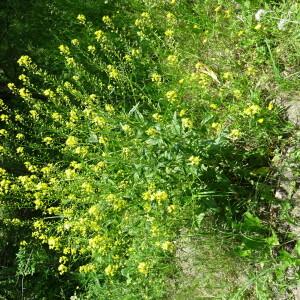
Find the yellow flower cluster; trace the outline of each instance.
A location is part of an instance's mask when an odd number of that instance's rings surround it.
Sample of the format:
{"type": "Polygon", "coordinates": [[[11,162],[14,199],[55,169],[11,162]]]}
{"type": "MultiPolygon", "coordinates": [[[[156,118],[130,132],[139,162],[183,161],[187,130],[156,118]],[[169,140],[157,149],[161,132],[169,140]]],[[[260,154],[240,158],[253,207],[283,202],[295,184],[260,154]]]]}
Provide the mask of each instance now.
{"type": "Polygon", "coordinates": [[[78,19],[79,23],[84,24],[86,23],[86,17],[82,14],[79,14],[77,17],[77,21],[78,19]]]}
{"type": "Polygon", "coordinates": [[[198,166],[201,161],[202,160],[198,157],[200,156],[190,156],[188,160],[190,165],[194,166],[198,166]]]}
{"type": "Polygon", "coordinates": [[[53,138],[49,137],[45,137],[43,140],[43,142],[47,145],[51,145],[53,141],[53,138]]]}
{"type": "Polygon", "coordinates": [[[167,58],[167,62],[170,64],[174,64],[178,61],[178,57],[175,55],[169,55],[167,58]]]}
{"type": "Polygon", "coordinates": [[[138,265],[138,272],[139,272],[144,275],[147,276],[149,272],[149,265],[145,262],[140,262],[138,265]]]}
{"type": "Polygon", "coordinates": [[[66,141],[65,144],[66,142],[66,146],[71,147],[69,148],[77,146],[78,142],[78,139],[77,138],[73,136],[69,136],[66,141]]]}
{"type": "Polygon", "coordinates": [[[119,267],[118,265],[111,265],[111,264],[107,266],[104,271],[106,275],[110,277],[114,276],[117,271],[119,267]]]}
{"type": "Polygon", "coordinates": [[[79,272],[82,273],[88,273],[95,272],[96,270],[96,268],[94,264],[90,263],[89,264],[83,265],[79,267],[79,272]]]}
{"type": "Polygon", "coordinates": [[[94,54],[96,51],[96,47],[93,45],[89,45],[87,49],[87,51],[91,53],[92,54],[94,54]]]}
{"type": "Polygon", "coordinates": [[[94,32],[96,39],[96,41],[100,42],[104,42],[105,40],[105,35],[103,31],[102,30],[98,30],[94,32]]]}
{"type": "Polygon", "coordinates": [[[19,65],[20,66],[24,67],[28,67],[30,66],[32,62],[31,58],[27,55],[24,55],[20,57],[17,62],[19,65]]]}
{"type": "Polygon", "coordinates": [[[177,99],[177,92],[173,90],[169,91],[165,94],[165,95],[168,101],[173,102],[175,102],[177,99]]]}
{"type": "Polygon", "coordinates": [[[237,139],[241,136],[241,132],[237,129],[232,129],[230,132],[229,136],[232,140],[236,140],[237,139]]]}
{"type": "Polygon", "coordinates": [[[156,128],[152,127],[151,127],[146,130],[146,134],[150,136],[154,136],[158,134],[158,132],[156,128]]]}
{"type": "Polygon", "coordinates": [[[161,75],[159,75],[159,74],[155,72],[156,73],[152,73],[151,76],[151,81],[159,85],[160,83],[161,85],[162,79],[161,75]]]}
{"type": "Polygon", "coordinates": [[[102,19],[103,23],[107,25],[108,26],[112,26],[113,23],[112,22],[111,18],[108,16],[103,16],[102,19]]]}
{"type": "Polygon", "coordinates": [[[68,46],[64,45],[60,45],[59,48],[61,54],[66,55],[70,55],[70,50],[68,46]]]}
{"type": "Polygon", "coordinates": [[[115,211],[116,211],[120,210],[126,206],[126,201],[113,194],[108,194],[110,195],[107,195],[106,199],[112,206],[115,211]]]}
{"type": "Polygon", "coordinates": [[[144,200],[157,201],[159,203],[164,202],[169,199],[167,198],[169,197],[167,192],[158,190],[156,192],[151,189],[147,190],[149,191],[144,192],[142,196],[144,200]]]}
{"type": "Polygon", "coordinates": [[[166,241],[161,244],[161,248],[165,251],[167,251],[172,252],[174,249],[174,245],[173,243],[169,241],[166,241]]]}
{"type": "Polygon", "coordinates": [[[249,115],[249,116],[254,115],[259,113],[261,109],[260,106],[259,106],[255,104],[253,105],[252,105],[248,107],[244,110],[244,114],[249,115]]]}
{"type": "Polygon", "coordinates": [[[193,127],[193,123],[191,119],[187,118],[182,118],[182,126],[183,128],[192,129],[193,127]]]}
{"type": "Polygon", "coordinates": [[[20,88],[19,90],[19,94],[23,99],[28,100],[31,98],[31,93],[25,88],[20,88]]]}
{"type": "Polygon", "coordinates": [[[113,66],[112,65],[108,65],[107,68],[107,70],[109,77],[110,78],[115,80],[119,78],[119,73],[117,69],[113,66]]]}
{"type": "Polygon", "coordinates": [[[72,45],[77,46],[80,44],[78,39],[72,39],[71,42],[72,45]]]}
{"type": "Polygon", "coordinates": [[[167,29],[165,32],[165,36],[168,38],[172,38],[174,35],[174,30],[170,29],[167,29]]]}

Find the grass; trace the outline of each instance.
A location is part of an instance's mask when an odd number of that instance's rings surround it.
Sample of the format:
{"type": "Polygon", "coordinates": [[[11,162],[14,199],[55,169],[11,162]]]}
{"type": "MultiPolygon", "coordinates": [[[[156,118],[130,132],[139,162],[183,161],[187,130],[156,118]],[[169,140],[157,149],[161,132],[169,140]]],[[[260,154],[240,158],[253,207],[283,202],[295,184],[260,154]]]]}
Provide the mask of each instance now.
{"type": "MultiPolygon", "coordinates": [[[[285,2],[279,4],[218,1],[133,1],[121,10],[114,11],[95,24],[82,14],[74,17],[74,31],[55,51],[55,69],[43,70],[26,54],[18,60],[20,71],[19,82],[7,84],[18,103],[15,108],[2,101],[3,143],[1,147],[1,189],[4,232],[14,231],[15,241],[10,241],[17,253],[11,255],[12,263],[6,263],[15,269],[15,298],[78,299],[204,299],[208,297],[223,299],[274,299],[287,296],[284,291],[295,284],[296,275],[289,279],[286,273],[297,269],[299,261],[295,238],[281,229],[290,214],[274,196],[274,173],[272,160],[281,146],[283,137],[292,133],[292,127],[284,119],[283,109],[273,99],[277,93],[284,90],[293,91],[299,80],[294,69],[299,59],[297,47],[299,4],[285,2]],[[289,20],[282,29],[278,27],[278,22],[288,14],[289,20]],[[262,6],[266,12],[259,21],[255,14],[262,6]],[[10,166],[16,161],[21,168],[10,166]]],[[[4,275],[5,296],[10,294],[9,278],[4,275]]]]}

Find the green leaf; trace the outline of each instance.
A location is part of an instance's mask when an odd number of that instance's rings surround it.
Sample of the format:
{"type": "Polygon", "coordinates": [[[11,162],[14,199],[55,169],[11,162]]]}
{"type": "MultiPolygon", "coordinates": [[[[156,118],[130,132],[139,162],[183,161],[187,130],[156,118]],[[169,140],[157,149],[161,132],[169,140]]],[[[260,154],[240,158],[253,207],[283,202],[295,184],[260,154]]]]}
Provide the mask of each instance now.
{"type": "Polygon", "coordinates": [[[300,240],[298,240],[295,246],[295,250],[298,256],[300,256],[300,240]]]}
{"type": "Polygon", "coordinates": [[[280,245],[278,238],[275,232],[272,229],[272,236],[265,239],[265,240],[268,244],[269,245],[272,247],[280,245]]]}

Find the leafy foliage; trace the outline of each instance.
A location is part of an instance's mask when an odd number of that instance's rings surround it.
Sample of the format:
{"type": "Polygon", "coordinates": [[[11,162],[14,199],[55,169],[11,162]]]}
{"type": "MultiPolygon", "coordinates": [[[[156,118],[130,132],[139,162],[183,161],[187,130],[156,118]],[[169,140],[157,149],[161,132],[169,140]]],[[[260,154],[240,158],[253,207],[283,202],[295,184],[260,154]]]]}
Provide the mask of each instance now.
{"type": "MultiPolygon", "coordinates": [[[[73,31],[68,32],[62,29],[63,41],[52,53],[52,67],[40,68],[27,53],[17,60],[21,71],[17,83],[9,83],[8,87],[19,103],[13,108],[2,101],[1,106],[4,112],[1,116],[3,142],[0,150],[3,168],[0,168],[3,223],[7,231],[18,229],[19,233],[11,243],[16,251],[17,266],[12,266],[17,275],[18,297],[61,299],[160,299],[166,296],[168,277],[177,269],[172,263],[176,249],[176,239],[181,228],[206,222],[205,216],[214,215],[219,221],[218,225],[231,231],[240,243],[237,252],[246,259],[261,253],[259,259],[270,262],[275,259],[275,249],[284,258],[278,272],[284,274],[287,267],[298,263],[296,257],[281,246],[281,238],[267,216],[265,221],[259,210],[275,203],[272,187],[268,179],[271,170],[270,164],[275,148],[290,128],[282,121],[282,112],[272,99],[268,85],[276,81],[279,86],[286,86],[286,81],[277,63],[282,58],[285,44],[282,38],[285,34],[295,35],[292,25],[287,33],[274,28],[274,19],[266,17],[261,21],[253,19],[250,2],[219,5],[216,1],[169,1],[134,1],[130,4],[97,2],[98,6],[91,0],[89,18],[81,12],[71,22],[65,10],[60,10],[59,1],[51,6],[61,23],[72,22],[73,31]],[[95,17],[94,9],[103,8],[110,13],[95,17]]],[[[271,295],[267,287],[264,295],[271,295]]]]}

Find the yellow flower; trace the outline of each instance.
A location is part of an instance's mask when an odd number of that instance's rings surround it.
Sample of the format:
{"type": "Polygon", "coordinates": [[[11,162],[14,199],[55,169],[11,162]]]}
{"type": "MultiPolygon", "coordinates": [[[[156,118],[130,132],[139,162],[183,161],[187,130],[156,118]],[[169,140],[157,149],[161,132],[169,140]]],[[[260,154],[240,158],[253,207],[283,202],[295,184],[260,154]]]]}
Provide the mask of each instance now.
{"type": "Polygon", "coordinates": [[[268,110],[272,110],[274,107],[274,105],[271,101],[268,105],[268,110]]]}
{"type": "Polygon", "coordinates": [[[154,196],[152,192],[151,191],[147,191],[142,194],[142,198],[145,200],[154,200],[154,196]]]}
{"type": "Polygon", "coordinates": [[[69,66],[75,66],[76,64],[75,59],[72,57],[67,57],[66,60],[66,64],[69,66]]]}
{"type": "Polygon", "coordinates": [[[95,272],[96,270],[96,269],[95,265],[94,265],[90,263],[79,267],[79,272],[82,273],[86,273],[95,272]]]}
{"type": "Polygon", "coordinates": [[[233,74],[230,72],[226,72],[222,74],[224,75],[222,76],[225,80],[229,80],[233,79],[233,74]]]}
{"type": "Polygon", "coordinates": [[[75,153],[83,157],[85,157],[88,153],[88,147],[80,146],[78,147],[76,147],[74,151],[75,153]]]}
{"type": "Polygon", "coordinates": [[[169,11],[166,15],[166,19],[170,21],[173,21],[175,18],[174,14],[170,12],[169,11]]]}
{"type": "Polygon", "coordinates": [[[138,268],[138,271],[146,276],[149,272],[149,268],[148,264],[144,262],[140,262],[137,268],[138,268]]]}
{"type": "Polygon", "coordinates": [[[186,109],[182,109],[181,111],[180,109],[179,116],[182,117],[186,114],[187,110],[186,109]]]}
{"type": "Polygon", "coordinates": [[[68,271],[68,269],[64,264],[60,264],[58,267],[59,274],[61,275],[68,271]]]}
{"type": "Polygon", "coordinates": [[[176,206],[173,204],[172,204],[167,207],[167,211],[168,213],[172,213],[176,210],[176,206]]]}
{"type": "Polygon", "coordinates": [[[24,83],[28,82],[28,78],[25,74],[21,74],[20,76],[19,74],[19,78],[18,76],[19,80],[20,80],[24,82],[24,83]]]}
{"type": "Polygon", "coordinates": [[[242,96],[242,94],[240,90],[236,89],[234,91],[233,89],[233,94],[236,99],[240,99],[242,96]]]}
{"type": "Polygon", "coordinates": [[[77,17],[77,21],[78,19],[79,23],[84,24],[86,23],[86,17],[82,14],[79,14],[77,17]]]}
{"type": "Polygon", "coordinates": [[[261,108],[257,105],[255,104],[253,105],[252,105],[245,109],[244,112],[247,115],[254,115],[260,112],[261,108]]]}
{"type": "Polygon", "coordinates": [[[175,64],[178,60],[177,56],[175,55],[169,55],[167,58],[167,62],[170,64],[175,64]]]}
{"type": "Polygon", "coordinates": [[[89,50],[87,51],[93,54],[95,53],[96,49],[96,47],[92,45],[89,45],[87,49],[89,50]]]}
{"type": "Polygon", "coordinates": [[[49,137],[45,137],[43,140],[43,142],[47,145],[48,145],[52,144],[53,140],[53,138],[49,137]]]}
{"type": "Polygon", "coordinates": [[[152,116],[153,119],[158,122],[162,120],[162,116],[160,114],[156,113],[155,112],[152,116]]]}
{"type": "Polygon", "coordinates": [[[119,73],[117,69],[111,65],[109,65],[107,66],[108,74],[110,78],[115,80],[119,78],[119,73]]]}
{"type": "Polygon", "coordinates": [[[103,31],[102,30],[98,30],[94,32],[95,36],[96,36],[96,40],[99,42],[103,42],[105,38],[105,35],[103,31]]]}
{"type": "Polygon", "coordinates": [[[100,214],[100,210],[98,205],[94,205],[90,207],[88,211],[89,214],[94,216],[98,216],[100,214]]]}
{"type": "Polygon", "coordinates": [[[189,129],[193,128],[193,122],[188,118],[182,118],[182,126],[183,128],[187,128],[189,129]]]}
{"type": "Polygon", "coordinates": [[[60,239],[57,237],[50,236],[48,240],[49,249],[53,249],[58,250],[60,245],[60,239]]]}
{"type": "Polygon", "coordinates": [[[70,55],[70,51],[68,46],[64,45],[61,45],[57,48],[59,48],[61,54],[66,55],[70,55]]]}
{"type": "Polygon", "coordinates": [[[188,160],[190,165],[194,166],[198,166],[201,161],[201,159],[197,156],[190,156],[188,160]]]}
{"type": "Polygon", "coordinates": [[[256,30],[260,30],[262,26],[261,23],[259,23],[253,28],[256,30]]]}
{"type": "Polygon", "coordinates": [[[22,116],[18,114],[16,115],[15,116],[15,120],[19,122],[22,122],[24,120],[22,116]]]}
{"type": "Polygon", "coordinates": [[[103,117],[99,116],[94,116],[92,120],[92,122],[96,125],[100,127],[104,127],[106,123],[106,121],[103,117]]]}
{"type": "Polygon", "coordinates": [[[154,136],[154,135],[158,134],[158,132],[154,127],[150,127],[150,128],[146,130],[146,134],[150,136],[154,136]]]}
{"type": "Polygon", "coordinates": [[[54,113],[53,112],[51,116],[53,120],[57,122],[61,120],[62,118],[62,117],[59,113],[55,112],[54,113]]]}
{"type": "Polygon", "coordinates": [[[174,35],[174,30],[170,29],[167,29],[165,32],[165,36],[169,38],[173,37],[174,35]]]}
{"type": "Polygon", "coordinates": [[[127,124],[123,125],[121,125],[122,130],[126,133],[129,134],[132,132],[132,128],[127,124]]]}
{"type": "Polygon", "coordinates": [[[168,198],[168,196],[167,192],[163,191],[157,191],[156,193],[155,191],[154,198],[154,199],[158,201],[159,203],[167,200],[168,198]]]}
{"type": "Polygon", "coordinates": [[[173,102],[177,99],[177,95],[176,91],[172,90],[170,91],[168,91],[165,95],[168,101],[173,102]]]}
{"type": "Polygon", "coordinates": [[[105,168],[107,165],[105,162],[102,161],[98,162],[94,167],[93,165],[93,170],[96,171],[96,172],[101,170],[105,168]]]}
{"type": "Polygon", "coordinates": [[[107,145],[105,144],[107,144],[107,140],[104,136],[100,136],[98,140],[99,144],[107,145]]]}
{"type": "Polygon", "coordinates": [[[47,164],[45,167],[41,168],[41,172],[46,175],[49,175],[53,169],[54,165],[53,167],[53,164],[47,164]]]}
{"type": "Polygon", "coordinates": [[[110,17],[108,16],[104,16],[103,15],[102,20],[106,25],[112,25],[112,21],[110,17]]]}
{"type": "Polygon", "coordinates": [[[7,152],[5,151],[7,150],[3,147],[5,146],[0,145],[0,154],[3,153],[7,152]]]}
{"type": "Polygon", "coordinates": [[[55,94],[52,90],[48,89],[47,89],[43,91],[43,94],[47,97],[52,98],[56,95],[55,94]]]}
{"type": "Polygon", "coordinates": [[[259,118],[257,122],[261,124],[265,121],[263,120],[265,119],[261,118],[260,119],[259,118]]]}
{"type": "Polygon", "coordinates": [[[7,173],[5,169],[0,167],[0,175],[2,176],[6,174],[7,173]]]}
{"type": "Polygon", "coordinates": [[[2,135],[3,136],[7,136],[8,134],[7,130],[3,129],[0,129],[0,137],[2,135]]]}
{"type": "Polygon", "coordinates": [[[210,108],[215,110],[219,107],[215,104],[214,103],[210,104],[210,108]]]}
{"type": "Polygon", "coordinates": [[[150,16],[148,12],[143,12],[142,14],[141,12],[141,17],[145,19],[150,19],[150,16]]]}
{"type": "Polygon", "coordinates": [[[11,91],[15,91],[16,89],[16,87],[14,83],[8,83],[7,86],[11,91]]]}
{"type": "Polygon", "coordinates": [[[162,76],[157,73],[153,73],[152,72],[151,77],[152,82],[156,82],[154,83],[160,84],[162,79],[161,77],[162,76]]]}
{"type": "Polygon", "coordinates": [[[70,117],[70,122],[74,122],[78,121],[78,112],[76,110],[72,109],[69,113],[70,117]]]}
{"type": "Polygon", "coordinates": [[[221,124],[217,122],[213,122],[211,126],[212,128],[213,129],[217,131],[221,130],[221,124]]]}
{"type": "Polygon", "coordinates": [[[134,57],[138,57],[140,54],[140,50],[138,49],[133,49],[135,48],[131,49],[131,55],[134,57]]]}
{"type": "Polygon", "coordinates": [[[113,113],[115,111],[114,107],[110,104],[105,104],[105,111],[107,111],[109,113],[113,113]]]}
{"type": "Polygon", "coordinates": [[[72,45],[77,46],[79,45],[79,40],[77,39],[72,39],[71,41],[72,45]]]}
{"type": "Polygon", "coordinates": [[[26,246],[28,243],[24,240],[23,239],[20,243],[20,246],[26,246]]]}
{"type": "Polygon", "coordinates": [[[30,66],[30,65],[32,62],[31,58],[29,56],[25,55],[21,56],[17,62],[19,65],[20,66],[26,67],[30,66]]]}
{"type": "Polygon", "coordinates": [[[229,135],[231,139],[232,138],[234,140],[238,139],[241,135],[241,132],[237,129],[232,129],[229,135]]]}
{"type": "Polygon", "coordinates": [[[161,248],[165,251],[170,251],[170,252],[174,250],[174,246],[172,242],[168,241],[166,241],[161,244],[161,248]]]}
{"type": "Polygon", "coordinates": [[[69,136],[66,141],[66,145],[69,147],[74,147],[78,144],[78,140],[77,138],[73,136],[69,136]]]}
{"type": "Polygon", "coordinates": [[[37,119],[38,117],[38,112],[35,110],[30,110],[29,112],[31,116],[33,119],[37,119]]]}
{"type": "Polygon", "coordinates": [[[21,88],[19,91],[19,95],[24,99],[29,99],[31,96],[30,92],[26,89],[25,88],[21,88]]]}
{"type": "Polygon", "coordinates": [[[92,193],[94,190],[91,184],[87,182],[84,182],[81,186],[82,189],[87,193],[92,193]]]}
{"type": "Polygon", "coordinates": [[[105,271],[104,269],[106,275],[110,277],[114,276],[117,270],[118,270],[118,266],[116,265],[108,265],[105,269],[105,271]]]}
{"type": "Polygon", "coordinates": [[[214,11],[217,12],[219,12],[222,8],[222,6],[220,5],[216,7],[214,11]]]}
{"type": "Polygon", "coordinates": [[[19,154],[23,154],[24,152],[24,147],[18,147],[16,150],[17,153],[19,154]]]}
{"type": "Polygon", "coordinates": [[[245,72],[248,76],[255,75],[256,71],[254,67],[253,66],[249,66],[249,68],[248,66],[245,72]]]}

